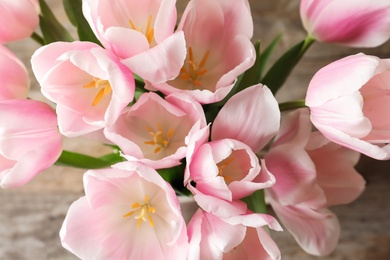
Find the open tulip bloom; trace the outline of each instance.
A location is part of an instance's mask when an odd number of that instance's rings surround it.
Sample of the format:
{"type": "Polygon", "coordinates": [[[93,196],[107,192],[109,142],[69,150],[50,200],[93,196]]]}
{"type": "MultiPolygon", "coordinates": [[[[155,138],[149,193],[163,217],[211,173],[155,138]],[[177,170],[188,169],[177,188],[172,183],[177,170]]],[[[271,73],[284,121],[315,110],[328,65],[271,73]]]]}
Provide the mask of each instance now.
{"type": "Polygon", "coordinates": [[[279,37],[263,50],[252,38],[254,28],[248,0],[191,0],[178,21],[175,0],[79,0],[64,0],[64,6],[71,22],[78,30],[76,40],[55,17],[44,0],[0,1],[0,9],[5,10],[0,28],[0,43],[7,43],[30,36],[42,45],[31,57],[32,69],[43,95],[50,104],[29,98],[29,79],[25,65],[5,46],[0,47],[0,66],[2,82],[0,89],[0,182],[1,188],[15,188],[26,183],[39,173],[55,164],[88,169],[83,178],[85,194],[71,205],[60,231],[62,246],[82,259],[281,259],[278,241],[272,240],[272,232],[285,230],[291,233],[299,246],[310,255],[327,256],[337,247],[341,226],[331,206],[351,203],[364,191],[365,181],[354,168],[361,153],[379,160],[390,159],[390,87],[390,60],[360,53],[339,59],[319,70],[309,84],[305,99],[279,103],[275,96],[293,68],[315,41],[354,47],[374,47],[390,39],[390,5],[388,0],[369,1],[363,0],[300,0],[300,15],[308,36],[284,54],[273,64],[267,64],[279,37]],[[63,150],[62,136],[92,138],[112,148],[112,153],[99,157],[63,150]],[[267,211],[271,206],[276,216],[269,215],[267,211]],[[33,31],[38,25],[39,14],[39,33],[33,31]]]}

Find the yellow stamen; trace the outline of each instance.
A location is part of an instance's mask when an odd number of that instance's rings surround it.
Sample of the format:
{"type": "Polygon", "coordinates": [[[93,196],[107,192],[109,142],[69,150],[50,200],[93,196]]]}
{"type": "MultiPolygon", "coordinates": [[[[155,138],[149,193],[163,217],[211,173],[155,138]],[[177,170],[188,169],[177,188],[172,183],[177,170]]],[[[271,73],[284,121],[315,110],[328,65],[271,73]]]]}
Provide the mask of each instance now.
{"type": "Polygon", "coordinates": [[[188,54],[187,59],[185,65],[181,68],[179,76],[181,79],[192,82],[197,88],[201,87],[201,83],[200,78],[205,75],[208,71],[209,70],[205,68],[209,55],[209,51],[206,51],[206,52],[203,56],[199,64],[198,63],[197,58],[194,57],[194,55],[192,47],[188,47],[188,54]]]}
{"type": "Polygon", "coordinates": [[[153,18],[150,14],[147,21],[146,29],[144,33],[142,26],[141,28],[141,26],[137,28],[133,21],[131,20],[129,20],[129,22],[131,29],[138,31],[144,34],[147,39],[150,45],[152,43],[154,36],[154,29],[152,26],[152,22],[153,18]]]}
{"type": "Polygon", "coordinates": [[[156,212],[155,208],[150,205],[149,203],[149,199],[148,195],[145,195],[145,199],[143,204],[138,203],[140,202],[135,202],[132,206],[133,210],[122,216],[125,217],[129,217],[137,213],[134,217],[137,221],[137,228],[141,227],[142,222],[146,222],[149,221],[150,226],[154,228],[154,222],[151,214],[153,214],[156,212]]]}
{"type": "Polygon", "coordinates": [[[92,106],[95,106],[100,103],[104,96],[108,95],[112,92],[112,88],[108,80],[104,80],[97,78],[93,78],[93,80],[87,84],[82,87],[87,89],[92,88],[101,88],[96,95],[93,101],[92,102],[92,106]]]}
{"type": "Polygon", "coordinates": [[[174,133],[174,129],[170,128],[168,132],[164,137],[164,132],[160,123],[158,123],[158,131],[154,132],[150,127],[146,126],[146,129],[153,138],[153,140],[149,140],[144,142],[144,144],[152,145],[156,145],[158,146],[154,149],[154,153],[156,154],[162,150],[160,149],[166,148],[169,144],[170,139],[173,135],[174,133]]]}
{"type": "Polygon", "coordinates": [[[223,174],[224,168],[225,168],[231,163],[234,161],[234,157],[233,156],[229,156],[229,157],[223,160],[217,164],[218,170],[218,176],[219,176],[223,177],[226,182],[232,182],[233,180],[232,178],[228,176],[224,176],[223,174]]]}

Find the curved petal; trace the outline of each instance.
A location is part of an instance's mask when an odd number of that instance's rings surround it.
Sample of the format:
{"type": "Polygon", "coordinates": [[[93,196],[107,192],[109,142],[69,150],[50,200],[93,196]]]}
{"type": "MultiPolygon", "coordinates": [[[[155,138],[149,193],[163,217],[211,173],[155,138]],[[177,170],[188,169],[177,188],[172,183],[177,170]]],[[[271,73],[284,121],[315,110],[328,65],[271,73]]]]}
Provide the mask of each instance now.
{"type": "Polygon", "coordinates": [[[322,68],[314,75],[309,84],[305,101],[309,107],[313,107],[320,106],[329,101],[345,95],[353,93],[357,91],[374,76],[380,61],[377,57],[366,55],[359,53],[359,54],[348,56],[338,60],[322,68]]]}
{"type": "Polygon", "coordinates": [[[280,121],[280,113],[277,102],[269,89],[265,86],[260,84],[248,88],[236,94],[228,100],[228,101],[220,111],[214,121],[211,136],[212,140],[216,140],[220,139],[229,138],[238,140],[248,145],[255,152],[260,151],[276,134],[279,129],[280,121]]]}
{"type": "Polygon", "coordinates": [[[380,0],[373,3],[368,0],[346,1],[341,0],[335,1],[317,1],[305,0],[301,2],[300,12],[303,23],[307,31],[320,41],[340,44],[352,47],[375,47],[383,43],[389,39],[390,35],[390,4],[385,0],[380,0]]]}
{"type": "Polygon", "coordinates": [[[27,70],[24,64],[17,57],[17,56],[4,46],[0,45],[0,76],[2,83],[0,90],[0,100],[15,99],[13,98],[23,99],[27,97],[30,85],[30,81],[27,70]]]}
{"type": "Polygon", "coordinates": [[[302,248],[304,250],[310,254],[321,256],[329,255],[335,248],[338,242],[340,234],[340,227],[338,219],[333,213],[326,209],[316,211],[304,206],[280,206],[279,204],[270,202],[277,215],[288,231],[293,235],[295,239],[302,248]]]}
{"type": "Polygon", "coordinates": [[[183,65],[186,54],[186,50],[184,36],[183,32],[176,32],[157,45],[147,51],[141,53],[132,57],[123,60],[122,62],[136,74],[145,80],[157,84],[165,82],[174,78],[179,74],[180,70],[183,65]]]}

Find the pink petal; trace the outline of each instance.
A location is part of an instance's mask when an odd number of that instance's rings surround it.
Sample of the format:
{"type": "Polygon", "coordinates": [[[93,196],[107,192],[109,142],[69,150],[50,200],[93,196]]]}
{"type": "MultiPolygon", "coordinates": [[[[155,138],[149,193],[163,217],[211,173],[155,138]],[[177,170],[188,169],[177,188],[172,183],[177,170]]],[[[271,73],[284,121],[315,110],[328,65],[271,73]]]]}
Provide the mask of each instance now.
{"type": "Polygon", "coordinates": [[[27,97],[29,89],[30,83],[27,70],[25,66],[14,53],[13,53],[5,47],[1,45],[0,48],[0,77],[2,81],[2,85],[0,91],[0,100],[12,99],[16,98],[23,99],[27,97]]]}
{"type": "Polygon", "coordinates": [[[328,65],[319,70],[313,77],[309,85],[306,96],[306,104],[310,107],[320,106],[329,101],[358,91],[368,80],[374,76],[380,61],[377,57],[365,55],[360,53],[355,55],[347,56],[328,65]]]}
{"type": "Polygon", "coordinates": [[[165,39],[165,40],[149,50],[129,58],[123,60],[122,62],[136,74],[148,81],[152,83],[162,83],[174,78],[179,74],[180,70],[183,65],[186,53],[184,35],[182,32],[178,32],[165,39]]]}
{"type": "Polygon", "coordinates": [[[340,233],[340,226],[337,218],[333,213],[326,209],[316,211],[304,206],[281,206],[276,203],[272,203],[272,206],[279,218],[289,232],[293,235],[295,239],[302,248],[303,249],[310,254],[321,256],[325,256],[330,254],[334,250],[337,245],[340,233]]]}
{"type": "Polygon", "coordinates": [[[254,152],[260,151],[271,139],[278,132],[280,121],[280,113],[277,102],[268,88],[262,85],[255,85],[244,90],[238,93],[228,100],[215,119],[212,128],[211,138],[214,140],[229,138],[238,140],[250,146],[254,152]]]}
{"type": "Polygon", "coordinates": [[[306,30],[320,41],[340,44],[352,47],[375,47],[385,42],[390,36],[390,17],[390,4],[385,0],[376,1],[375,4],[368,0],[348,1],[317,1],[305,0],[301,2],[300,13],[306,30]]]}

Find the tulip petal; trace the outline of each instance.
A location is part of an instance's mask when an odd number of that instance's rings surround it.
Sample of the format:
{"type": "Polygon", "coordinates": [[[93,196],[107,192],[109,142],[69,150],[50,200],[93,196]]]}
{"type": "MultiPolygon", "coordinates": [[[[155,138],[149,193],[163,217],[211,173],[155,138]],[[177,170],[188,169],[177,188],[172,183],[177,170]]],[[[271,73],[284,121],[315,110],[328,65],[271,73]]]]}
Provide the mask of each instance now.
{"type": "Polygon", "coordinates": [[[228,100],[215,119],[212,128],[211,138],[214,140],[229,138],[238,140],[248,145],[255,152],[260,151],[276,134],[279,128],[280,122],[280,113],[277,102],[271,92],[266,86],[260,85],[255,85],[244,90],[238,93],[228,100]]]}
{"type": "Polygon", "coordinates": [[[159,84],[175,78],[179,74],[180,70],[183,65],[186,54],[185,41],[183,32],[177,32],[167,38],[162,42],[147,51],[141,53],[132,57],[125,59],[122,62],[136,74],[149,82],[159,84]]]}

